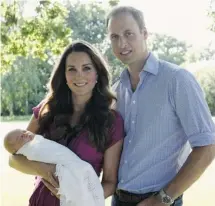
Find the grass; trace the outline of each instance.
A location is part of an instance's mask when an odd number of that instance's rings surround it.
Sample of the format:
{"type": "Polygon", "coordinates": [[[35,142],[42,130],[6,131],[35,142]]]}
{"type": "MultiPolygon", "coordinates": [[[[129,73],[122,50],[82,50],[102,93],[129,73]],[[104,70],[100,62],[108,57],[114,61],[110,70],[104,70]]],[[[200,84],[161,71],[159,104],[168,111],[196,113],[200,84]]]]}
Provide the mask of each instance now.
{"type": "Polygon", "coordinates": [[[1,121],[4,122],[9,122],[16,121],[14,122],[21,121],[29,121],[31,117],[31,115],[27,115],[25,116],[1,116],[1,121]]]}

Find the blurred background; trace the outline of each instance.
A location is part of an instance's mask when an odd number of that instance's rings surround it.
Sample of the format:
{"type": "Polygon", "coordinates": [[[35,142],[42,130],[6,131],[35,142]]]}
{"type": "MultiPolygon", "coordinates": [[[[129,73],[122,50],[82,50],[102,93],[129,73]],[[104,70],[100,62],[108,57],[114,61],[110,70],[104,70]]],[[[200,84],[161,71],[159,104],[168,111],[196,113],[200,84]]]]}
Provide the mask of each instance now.
{"type": "MultiPolygon", "coordinates": [[[[150,33],[148,43],[149,48],[160,58],[171,62],[177,64],[193,73],[203,88],[212,115],[215,116],[215,0],[140,0],[134,0],[130,1],[122,0],[54,0],[50,1],[28,0],[2,0],[1,5],[1,66],[0,70],[1,80],[1,122],[0,135],[2,136],[8,131],[14,128],[25,128],[32,112],[32,107],[38,104],[45,96],[47,89],[46,85],[49,79],[52,70],[61,53],[68,44],[77,39],[83,39],[95,45],[103,54],[105,58],[109,63],[113,83],[117,80],[121,72],[126,67],[114,58],[110,48],[110,43],[106,35],[105,18],[106,13],[115,5],[132,5],[143,11],[145,18],[147,28],[150,33]]],[[[8,155],[4,150],[1,143],[1,185],[0,190],[2,206],[23,206],[28,205],[28,198],[33,189],[33,177],[22,174],[12,169],[7,166],[8,155]]],[[[203,176],[185,195],[185,206],[210,206],[214,205],[212,198],[215,193],[215,180],[212,176],[215,172],[214,163],[203,176]]],[[[110,205],[110,200],[107,200],[107,205],[110,205]]]]}

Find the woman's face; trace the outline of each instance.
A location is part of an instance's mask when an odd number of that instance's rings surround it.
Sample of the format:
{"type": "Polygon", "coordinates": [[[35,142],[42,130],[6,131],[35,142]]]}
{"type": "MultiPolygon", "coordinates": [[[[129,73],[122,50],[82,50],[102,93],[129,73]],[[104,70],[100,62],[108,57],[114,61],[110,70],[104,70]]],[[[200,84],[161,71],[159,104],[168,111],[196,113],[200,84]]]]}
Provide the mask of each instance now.
{"type": "Polygon", "coordinates": [[[97,81],[97,73],[96,69],[93,64],[91,59],[87,53],[83,52],[71,52],[73,53],[69,54],[66,60],[66,65],[65,74],[68,87],[70,88],[73,94],[73,96],[86,96],[91,97],[92,95],[93,90],[97,81]]]}

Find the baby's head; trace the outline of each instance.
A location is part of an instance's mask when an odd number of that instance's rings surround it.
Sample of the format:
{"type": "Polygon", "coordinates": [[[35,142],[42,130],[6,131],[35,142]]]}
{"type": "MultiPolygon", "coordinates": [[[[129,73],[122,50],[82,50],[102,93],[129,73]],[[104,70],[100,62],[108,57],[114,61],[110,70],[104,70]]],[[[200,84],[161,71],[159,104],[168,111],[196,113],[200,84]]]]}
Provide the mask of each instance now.
{"type": "Polygon", "coordinates": [[[7,151],[12,154],[14,154],[26,143],[30,141],[34,138],[35,134],[32,133],[28,131],[19,129],[15,129],[6,134],[5,138],[4,139],[4,146],[7,151]]]}

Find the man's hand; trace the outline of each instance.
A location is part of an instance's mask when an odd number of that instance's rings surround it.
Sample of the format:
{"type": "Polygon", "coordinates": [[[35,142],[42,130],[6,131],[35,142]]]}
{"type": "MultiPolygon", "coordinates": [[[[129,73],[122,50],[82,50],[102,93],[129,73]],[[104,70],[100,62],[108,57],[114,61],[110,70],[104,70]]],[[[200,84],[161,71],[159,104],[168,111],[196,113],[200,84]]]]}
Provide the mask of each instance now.
{"type": "Polygon", "coordinates": [[[137,204],[137,206],[171,206],[166,204],[161,203],[161,201],[157,198],[159,197],[153,196],[150,197],[144,200],[137,204]]]}

